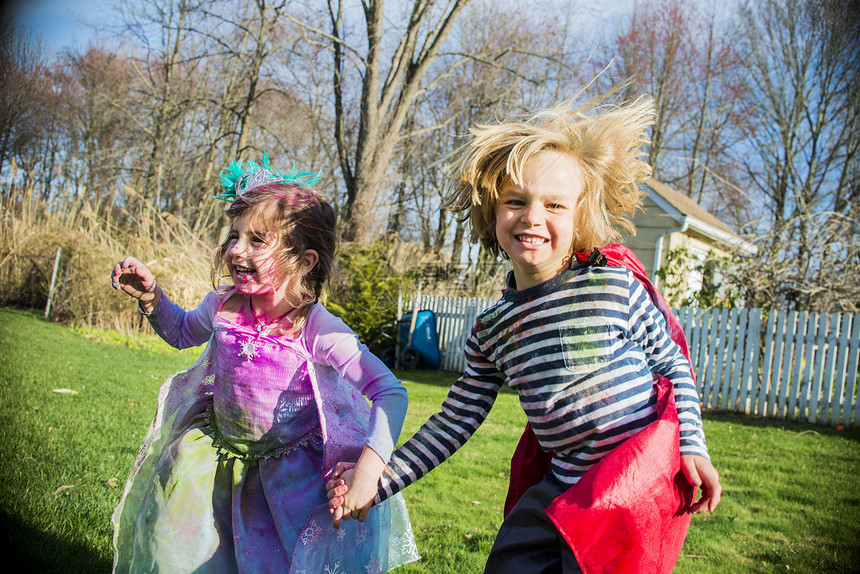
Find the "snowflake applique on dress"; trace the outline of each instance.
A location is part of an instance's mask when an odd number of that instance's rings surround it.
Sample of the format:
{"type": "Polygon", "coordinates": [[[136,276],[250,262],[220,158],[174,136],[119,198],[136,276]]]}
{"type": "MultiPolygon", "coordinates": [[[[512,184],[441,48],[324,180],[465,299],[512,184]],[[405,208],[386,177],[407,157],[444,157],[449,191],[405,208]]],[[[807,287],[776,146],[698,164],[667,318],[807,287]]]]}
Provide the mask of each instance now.
{"type": "Polygon", "coordinates": [[[241,350],[237,355],[244,358],[246,362],[250,362],[253,359],[259,356],[257,347],[254,340],[250,338],[246,338],[244,342],[242,342],[240,346],[241,350]]]}
{"type": "Polygon", "coordinates": [[[355,539],[356,544],[362,544],[367,538],[368,528],[365,522],[360,523],[356,534],[355,539]]]}
{"type": "Polygon", "coordinates": [[[392,546],[399,545],[400,552],[403,557],[407,558],[407,561],[412,561],[417,560],[420,558],[414,538],[411,533],[411,527],[408,532],[402,535],[397,537],[392,540],[392,546]]]}
{"type": "Polygon", "coordinates": [[[255,309],[253,303],[253,298],[249,298],[248,301],[250,311],[254,319],[254,323],[253,328],[256,333],[253,338],[248,337],[240,344],[241,350],[237,356],[243,357],[247,363],[259,356],[258,352],[266,344],[259,341],[260,337],[268,327],[272,327],[291,315],[297,309],[292,307],[286,312],[279,316],[269,320],[262,320],[255,309]]]}
{"type": "Polygon", "coordinates": [[[372,557],[364,567],[367,574],[382,574],[383,570],[379,561],[376,557],[372,557]]]}
{"type": "Polygon", "coordinates": [[[301,538],[302,543],[305,545],[318,542],[320,538],[320,534],[322,533],[322,529],[315,521],[311,521],[302,533],[301,538]]]}

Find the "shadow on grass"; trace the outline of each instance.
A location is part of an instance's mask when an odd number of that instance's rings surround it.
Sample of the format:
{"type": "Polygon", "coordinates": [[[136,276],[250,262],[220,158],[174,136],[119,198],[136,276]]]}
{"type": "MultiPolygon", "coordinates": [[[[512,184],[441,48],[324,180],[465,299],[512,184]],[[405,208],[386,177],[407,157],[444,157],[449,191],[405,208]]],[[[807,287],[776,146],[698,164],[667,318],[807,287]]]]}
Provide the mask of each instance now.
{"type": "Polygon", "coordinates": [[[852,428],[839,430],[835,427],[817,424],[749,415],[726,411],[705,409],[703,413],[703,419],[707,421],[722,422],[755,428],[781,428],[791,432],[841,437],[847,440],[860,441],[860,428],[852,428]]]}
{"type": "Polygon", "coordinates": [[[41,531],[21,518],[9,515],[6,511],[0,511],[0,543],[5,563],[14,566],[15,572],[64,573],[98,573],[111,572],[112,560],[100,556],[93,549],[62,540],[51,534],[41,531]]]}

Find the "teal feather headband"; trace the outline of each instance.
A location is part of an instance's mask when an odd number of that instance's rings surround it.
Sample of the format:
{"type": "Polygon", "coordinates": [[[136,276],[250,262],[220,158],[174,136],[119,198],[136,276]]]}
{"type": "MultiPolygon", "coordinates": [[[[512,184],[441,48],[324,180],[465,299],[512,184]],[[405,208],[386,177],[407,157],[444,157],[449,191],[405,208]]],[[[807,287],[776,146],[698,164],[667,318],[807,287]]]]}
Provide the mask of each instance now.
{"type": "Polygon", "coordinates": [[[262,166],[250,160],[243,164],[242,160],[233,159],[229,165],[223,170],[220,176],[221,185],[224,190],[220,195],[213,195],[213,198],[232,203],[252,189],[264,184],[275,183],[299,184],[310,187],[319,181],[322,175],[312,172],[298,170],[294,161],[289,172],[285,174],[269,165],[268,154],[263,154],[262,166]]]}

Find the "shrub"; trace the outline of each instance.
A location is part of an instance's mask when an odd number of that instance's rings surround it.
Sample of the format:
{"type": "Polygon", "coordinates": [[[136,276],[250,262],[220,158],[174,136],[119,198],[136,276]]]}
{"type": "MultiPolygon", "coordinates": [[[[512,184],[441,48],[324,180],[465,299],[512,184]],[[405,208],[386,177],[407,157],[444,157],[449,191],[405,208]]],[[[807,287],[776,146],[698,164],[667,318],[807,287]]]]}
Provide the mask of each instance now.
{"type": "Polygon", "coordinates": [[[329,285],[326,307],[345,321],[368,346],[377,348],[386,346],[381,334],[383,326],[393,323],[397,314],[398,298],[402,292],[404,297],[411,292],[416,282],[418,274],[417,268],[403,272],[397,271],[391,263],[391,251],[382,241],[366,246],[351,244],[342,247],[338,256],[337,267],[329,285]]]}
{"type": "Polygon", "coordinates": [[[695,307],[704,308],[725,307],[732,308],[742,305],[742,295],[736,287],[723,279],[731,275],[731,259],[719,256],[710,251],[704,260],[698,260],[687,248],[677,248],[667,252],[667,264],[657,270],[656,275],[660,281],[660,289],[669,304],[674,308],[685,307],[695,307]],[[694,292],[690,291],[688,279],[691,274],[698,274],[702,280],[700,289],[694,292]]]}

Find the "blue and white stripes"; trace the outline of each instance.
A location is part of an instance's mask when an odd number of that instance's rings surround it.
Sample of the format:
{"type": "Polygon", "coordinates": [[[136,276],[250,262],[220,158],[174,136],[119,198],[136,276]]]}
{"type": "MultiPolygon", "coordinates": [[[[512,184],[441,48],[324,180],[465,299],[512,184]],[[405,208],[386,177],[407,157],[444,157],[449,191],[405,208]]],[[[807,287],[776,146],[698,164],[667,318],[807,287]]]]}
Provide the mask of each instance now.
{"type": "Polygon", "coordinates": [[[591,467],[619,443],[640,431],[657,417],[652,373],[663,375],[673,383],[677,410],[681,425],[681,453],[707,456],[698,398],[688,362],[666,331],[664,319],[642,286],[625,267],[586,267],[565,271],[549,282],[521,291],[509,288],[501,300],[478,317],[466,345],[467,369],[451,389],[441,408],[409,441],[396,450],[380,482],[379,500],[389,497],[439,465],[466,442],[486,418],[501,387],[505,382],[518,393],[522,406],[542,448],[555,453],[551,468],[560,482],[572,486],[591,467]]]}

